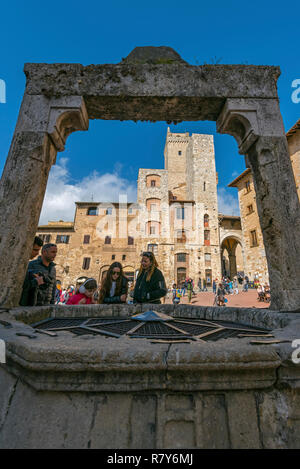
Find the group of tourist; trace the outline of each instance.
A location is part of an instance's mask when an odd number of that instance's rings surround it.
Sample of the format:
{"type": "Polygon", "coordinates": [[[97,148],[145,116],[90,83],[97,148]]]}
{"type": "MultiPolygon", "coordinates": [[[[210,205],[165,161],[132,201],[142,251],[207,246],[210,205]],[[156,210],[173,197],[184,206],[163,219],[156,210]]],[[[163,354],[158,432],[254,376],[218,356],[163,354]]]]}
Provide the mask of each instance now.
{"type": "MultiPolygon", "coordinates": [[[[65,291],[56,280],[56,273],[54,260],[57,253],[57,245],[48,243],[44,245],[41,238],[35,237],[30,259],[23,286],[20,305],[25,306],[40,306],[50,304],[65,304],[69,305],[86,304],[145,303],[160,303],[165,301],[165,297],[168,292],[162,272],[158,268],[158,264],[152,251],[143,252],[141,256],[141,264],[137,276],[135,284],[131,283],[124,274],[122,264],[118,262],[113,262],[99,286],[94,278],[89,278],[82,281],[78,280],[75,286],[70,285],[65,291]],[[34,259],[39,253],[41,248],[41,255],[34,259]]],[[[214,279],[212,283],[212,289],[215,296],[213,305],[225,306],[227,300],[225,296],[239,293],[239,283],[243,283],[243,292],[248,292],[249,279],[246,275],[243,279],[236,277],[232,280],[228,277],[223,277],[221,281],[214,279]]],[[[187,291],[188,303],[191,303],[192,297],[195,293],[193,279],[187,277],[181,285],[172,284],[172,304],[178,304],[187,291]]],[[[270,290],[269,285],[256,284],[259,301],[270,301],[270,290]]],[[[198,285],[199,291],[207,291],[206,283],[199,278],[198,285]]]]}
{"type": "MultiPolygon", "coordinates": [[[[239,288],[240,278],[236,277],[232,280],[228,277],[224,276],[219,283],[217,278],[213,280],[213,292],[215,296],[213,305],[224,306],[229,301],[225,297],[225,295],[235,295],[239,294],[239,288]]],[[[249,278],[246,275],[242,281],[243,285],[243,291],[248,291],[249,278]]]]}
{"type": "MultiPolygon", "coordinates": [[[[32,259],[38,254],[41,248],[41,255],[36,259],[30,261],[27,270],[24,282],[20,301],[20,305],[25,306],[41,306],[61,302],[68,305],[95,304],[107,304],[126,303],[128,292],[128,279],[124,274],[122,264],[118,262],[112,263],[102,281],[100,286],[94,278],[88,278],[82,284],[77,283],[75,287],[71,286],[65,291],[61,290],[56,281],[56,273],[54,260],[57,253],[57,246],[54,244],[44,244],[40,237],[35,237],[30,259],[32,259]]],[[[161,299],[167,294],[167,290],[163,274],[159,269],[155,256],[152,252],[148,251],[141,254],[141,264],[134,287],[131,289],[132,301],[135,303],[152,303],[157,304],[161,303],[161,299]]]]}

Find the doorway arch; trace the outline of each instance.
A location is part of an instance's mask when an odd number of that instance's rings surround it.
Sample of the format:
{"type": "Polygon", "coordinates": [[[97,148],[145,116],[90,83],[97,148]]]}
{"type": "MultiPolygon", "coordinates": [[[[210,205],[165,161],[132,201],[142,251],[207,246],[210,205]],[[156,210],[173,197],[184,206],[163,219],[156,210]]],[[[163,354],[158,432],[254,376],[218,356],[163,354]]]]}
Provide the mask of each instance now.
{"type": "Polygon", "coordinates": [[[244,273],[244,265],[242,249],[242,244],[241,239],[235,236],[227,236],[222,240],[220,248],[221,256],[221,263],[222,275],[230,278],[231,280],[239,274],[244,273]]]}

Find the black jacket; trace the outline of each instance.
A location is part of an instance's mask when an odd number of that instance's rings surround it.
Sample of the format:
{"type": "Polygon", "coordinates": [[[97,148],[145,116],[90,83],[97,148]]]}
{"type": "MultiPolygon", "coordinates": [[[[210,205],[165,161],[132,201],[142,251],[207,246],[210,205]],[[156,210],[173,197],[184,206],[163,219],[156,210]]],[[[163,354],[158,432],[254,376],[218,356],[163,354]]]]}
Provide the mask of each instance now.
{"type": "Polygon", "coordinates": [[[140,303],[152,303],[159,304],[161,303],[160,298],[165,296],[167,294],[167,290],[164,278],[162,272],[156,267],[149,281],[145,280],[149,272],[144,271],[137,279],[133,295],[134,301],[140,303]]]}
{"type": "Polygon", "coordinates": [[[104,297],[103,302],[103,303],[110,304],[123,303],[120,298],[122,295],[127,294],[128,286],[127,287],[128,281],[128,279],[127,278],[123,276],[122,279],[121,291],[120,295],[111,297],[109,296],[109,292],[106,292],[107,296],[104,297]]]}
{"type": "Polygon", "coordinates": [[[48,267],[43,264],[41,256],[36,259],[29,262],[24,282],[20,301],[20,305],[25,306],[41,306],[55,303],[56,279],[56,274],[55,263],[51,262],[48,267]],[[33,274],[40,274],[43,276],[44,284],[38,286],[37,282],[33,274]]]}

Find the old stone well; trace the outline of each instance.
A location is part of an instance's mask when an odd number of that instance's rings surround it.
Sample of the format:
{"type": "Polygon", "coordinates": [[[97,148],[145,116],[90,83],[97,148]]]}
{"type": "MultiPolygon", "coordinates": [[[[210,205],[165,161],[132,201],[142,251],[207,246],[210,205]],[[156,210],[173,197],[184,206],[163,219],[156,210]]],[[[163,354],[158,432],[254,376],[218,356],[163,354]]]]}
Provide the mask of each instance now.
{"type": "Polygon", "coordinates": [[[71,64],[25,64],[26,88],[9,153],[0,183],[0,219],[5,221],[0,232],[0,349],[2,361],[0,365],[0,448],[296,448],[300,446],[300,372],[297,342],[300,337],[300,235],[300,209],[278,99],[276,82],[280,74],[279,67],[244,65],[188,65],[170,48],[138,48],[118,64],[91,65],[71,64]],[[218,132],[233,135],[253,174],[257,204],[268,264],[271,292],[271,309],[196,307],[188,305],[52,306],[25,308],[17,307],[39,218],[50,169],[58,153],[64,150],[68,135],[75,131],[88,129],[89,119],[188,121],[216,120],[218,132]],[[157,335],[133,316],[150,310],[169,315],[169,321],[157,321],[156,329],[166,332],[157,335]],[[111,323],[117,319],[120,329],[118,334],[111,323]],[[46,329],[51,320],[60,327],[46,329]],[[67,329],[70,319],[74,330],[67,329]],[[142,335],[142,326],[149,333],[142,335]]]}
{"type": "Polygon", "coordinates": [[[0,315],[0,336],[6,342],[6,363],[0,366],[0,448],[151,448],[299,448],[300,422],[300,366],[292,360],[292,342],[300,335],[300,314],[241,308],[195,307],[187,305],[165,305],[121,306],[94,305],[90,306],[57,306],[10,309],[0,315]],[[42,329],[46,319],[75,318],[79,321],[93,318],[94,328],[101,318],[125,321],[132,316],[150,309],[169,315],[180,330],[186,322],[206,320],[213,329],[221,327],[223,331],[237,322],[235,335],[207,341],[209,334],[195,340],[166,338],[168,342],[142,337],[103,335],[87,333],[79,334],[75,322],[75,334],[64,328],[66,324],[56,325],[56,330],[42,329]]]}

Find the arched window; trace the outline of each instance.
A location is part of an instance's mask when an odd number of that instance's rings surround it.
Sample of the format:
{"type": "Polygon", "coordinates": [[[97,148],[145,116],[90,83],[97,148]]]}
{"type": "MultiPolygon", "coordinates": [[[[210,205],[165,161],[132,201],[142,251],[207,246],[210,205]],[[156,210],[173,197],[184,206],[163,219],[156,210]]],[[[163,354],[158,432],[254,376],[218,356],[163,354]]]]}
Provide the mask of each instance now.
{"type": "Polygon", "coordinates": [[[146,178],[146,186],[149,187],[160,187],[160,181],[161,177],[157,174],[153,174],[151,175],[147,175],[146,178]]]}
{"type": "Polygon", "coordinates": [[[106,236],[105,239],[105,244],[111,244],[111,237],[110,236],[106,236]]]}
{"type": "Polygon", "coordinates": [[[151,235],[158,236],[160,235],[160,222],[152,221],[148,221],[146,224],[146,231],[147,235],[151,235]]]}
{"type": "Polygon", "coordinates": [[[210,215],[206,214],[204,216],[204,227],[209,227],[209,216],[210,215]]]}
{"type": "Polygon", "coordinates": [[[91,258],[87,257],[85,257],[84,259],[83,257],[83,262],[82,269],[84,270],[88,270],[90,266],[90,262],[91,258]]]}
{"type": "Polygon", "coordinates": [[[147,250],[153,252],[154,255],[157,255],[158,251],[158,245],[156,244],[148,244],[147,250]]]}
{"type": "Polygon", "coordinates": [[[204,245],[209,246],[210,244],[210,231],[208,230],[204,230],[204,245]]]}
{"type": "Polygon", "coordinates": [[[160,207],[160,199],[154,198],[150,198],[146,200],[146,206],[148,211],[151,212],[155,212],[159,211],[160,207]]]}
{"type": "Polygon", "coordinates": [[[186,253],[179,253],[175,256],[177,256],[177,262],[186,262],[186,255],[187,257],[186,253]]]}
{"type": "Polygon", "coordinates": [[[128,236],[128,245],[134,245],[134,238],[130,236],[128,236]]]}
{"type": "Polygon", "coordinates": [[[177,286],[179,286],[179,288],[184,281],[185,281],[187,274],[186,268],[185,268],[179,267],[181,268],[177,268],[177,286]]]}

